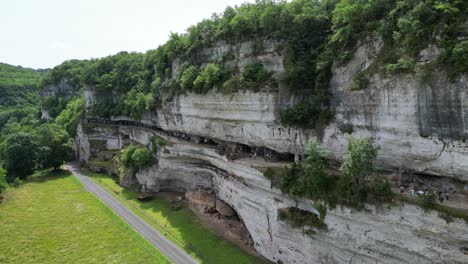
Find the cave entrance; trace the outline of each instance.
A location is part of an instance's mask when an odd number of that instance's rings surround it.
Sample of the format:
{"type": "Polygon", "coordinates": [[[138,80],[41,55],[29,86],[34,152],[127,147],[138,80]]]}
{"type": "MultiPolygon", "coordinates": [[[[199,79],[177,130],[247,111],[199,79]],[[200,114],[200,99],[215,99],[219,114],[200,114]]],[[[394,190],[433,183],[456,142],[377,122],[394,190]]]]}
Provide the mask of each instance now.
{"type": "Polygon", "coordinates": [[[253,246],[253,240],[242,219],[238,214],[236,210],[226,202],[218,197],[212,190],[198,190],[185,193],[185,196],[188,202],[190,209],[195,213],[202,224],[223,238],[235,244],[247,252],[254,255],[258,255],[253,246]]]}

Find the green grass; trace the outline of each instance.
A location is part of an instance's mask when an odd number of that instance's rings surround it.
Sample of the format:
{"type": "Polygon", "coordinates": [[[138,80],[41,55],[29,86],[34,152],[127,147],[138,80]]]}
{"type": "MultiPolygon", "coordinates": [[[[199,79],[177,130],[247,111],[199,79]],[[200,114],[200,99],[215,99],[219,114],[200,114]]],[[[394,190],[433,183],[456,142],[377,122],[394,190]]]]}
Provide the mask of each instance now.
{"type": "Polygon", "coordinates": [[[169,261],[149,243],[106,206],[90,193],[86,192],[79,181],[67,173],[52,175],[41,174],[33,177],[18,188],[9,188],[4,195],[6,199],[0,206],[0,263],[169,263],[169,261]]]}
{"type": "Polygon", "coordinates": [[[162,199],[155,199],[151,201],[141,202],[136,200],[138,191],[120,187],[110,176],[85,171],[92,179],[115,196],[124,204],[140,216],[147,222],[177,244],[182,247],[184,243],[193,246],[199,254],[198,255],[189,250],[186,251],[203,263],[221,263],[225,264],[258,263],[268,263],[268,262],[246,253],[238,247],[218,236],[214,232],[202,226],[195,214],[185,207],[177,211],[171,210],[169,202],[162,199]],[[169,234],[155,222],[155,220],[169,230],[169,234]]]}

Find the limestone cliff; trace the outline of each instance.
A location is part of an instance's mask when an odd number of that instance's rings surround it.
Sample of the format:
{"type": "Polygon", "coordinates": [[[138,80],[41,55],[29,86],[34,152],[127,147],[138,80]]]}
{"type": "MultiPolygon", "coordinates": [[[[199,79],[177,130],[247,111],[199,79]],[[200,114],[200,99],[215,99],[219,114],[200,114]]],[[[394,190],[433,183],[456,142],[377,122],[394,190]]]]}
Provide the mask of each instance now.
{"type": "MultiPolygon", "coordinates": [[[[140,120],[115,116],[107,120],[89,118],[80,124],[76,141],[79,157],[84,163],[96,158],[104,150],[119,150],[131,141],[150,146],[152,136],[160,136],[170,143],[155,154],[159,162],[150,168],[137,173],[135,178],[127,179],[128,183],[137,182],[146,190],[155,191],[166,190],[189,191],[200,189],[213,189],[219,198],[234,208],[249,230],[258,252],[272,261],[286,263],[467,263],[468,225],[462,219],[444,220],[435,212],[424,212],[421,208],[404,204],[388,208],[368,207],[369,211],[357,212],[344,207],[329,211],[325,220],[328,230],[318,231],[312,237],[278,219],[278,209],[294,207],[317,213],[310,200],[296,201],[285,195],[261,172],[263,168],[283,165],[282,161],[293,161],[292,157],[303,155],[305,146],[310,138],[317,136],[337,161],[342,159],[346,143],[343,127],[351,128],[353,136],[372,136],[379,147],[378,166],[392,170],[400,169],[451,177],[464,181],[468,181],[468,145],[465,141],[468,133],[468,100],[465,99],[468,87],[468,77],[463,75],[450,82],[443,70],[433,73],[431,80],[421,81],[417,73],[390,75],[377,71],[371,71],[369,88],[357,91],[351,90],[353,79],[359,72],[372,68],[382,45],[378,38],[361,45],[347,64],[334,67],[330,90],[336,117],[332,124],[317,130],[305,130],[280,126],[277,117],[278,111],[296,102],[296,98],[280,89],[254,93],[246,91],[230,94],[217,93],[177,95],[154,111],[146,112],[140,120]],[[231,157],[236,147],[261,150],[265,157],[235,155],[231,157]]],[[[208,57],[235,49],[240,59],[234,63],[242,64],[246,61],[259,61],[278,75],[282,72],[282,52],[272,46],[262,55],[255,54],[248,43],[236,46],[220,44],[203,52],[208,57]]],[[[87,85],[84,90],[87,106],[110,100],[119,101],[119,94],[99,91],[87,85]]],[[[431,46],[420,54],[420,65],[436,60],[438,51],[431,46]]],[[[172,73],[176,74],[178,63],[174,63],[172,73]]]]}

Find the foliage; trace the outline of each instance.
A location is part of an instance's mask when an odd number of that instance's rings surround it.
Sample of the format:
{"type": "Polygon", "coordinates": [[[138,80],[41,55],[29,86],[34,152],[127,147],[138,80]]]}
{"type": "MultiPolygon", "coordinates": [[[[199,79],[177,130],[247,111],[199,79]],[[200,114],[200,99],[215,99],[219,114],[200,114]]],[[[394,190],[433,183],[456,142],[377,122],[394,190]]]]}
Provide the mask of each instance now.
{"type": "Polygon", "coordinates": [[[10,184],[11,187],[18,188],[23,184],[23,181],[18,177],[16,177],[10,184]]]}
{"type": "Polygon", "coordinates": [[[14,177],[18,177],[22,179],[33,172],[36,156],[36,152],[37,146],[34,139],[33,135],[28,133],[20,132],[13,134],[9,135],[0,145],[0,153],[4,168],[8,171],[8,173],[14,177]]]}
{"type": "Polygon", "coordinates": [[[357,1],[351,0],[340,0],[332,12],[333,16],[332,34],[328,45],[337,54],[343,54],[341,61],[349,60],[349,55],[356,46],[359,40],[363,41],[377,33],[383,37],[384,43],[383,53],[390,51],[396,51],[396,56],[387,58],[383,63],[387,65],[387,71],[396,72],[412,70],[414,62],[420,51],[430,44],[435,44],[439,47],[443,47],[445,51],[440,60],[445,66],[452,69],[452,74],[458,74],[468,70],[458,65],[452,66],[457,60],[457,47],[460,43],[458,37],[462,31],[461,26],[466,20],[467,2],[458,0],[441,1],[437,0],[426,0],[422,1],[410,0],[381,0],[371,1],[361,0],[357,1]]]}
{"type": "Polygon", "coordinates": [[[92,194],[86,191],[79,181],[68,173],[51,173],[51,171],[43,171],[32,176],[18,189],[9,188],[4,194],[7,199],[0,207],[0,225],[2,229],[0,239],[0,263],[72,263],[76,262],[85,263],[110,263],[118,261],[124,263],[145,263],[150,259],[155,263],[167,264],[169,260],[157,250],[107,206],[92,194]],[[21,248],[27,248],[27,250],[17,250],[21,248]]]}
{"type": "Polygon", "coordinates": [[[119,159],[121,160],[126,167],[131,169],[134,174],[141,170],[154,164],[155,159],[150,151],[146,147],[133,144],[128,145],[122,152],[119,159]]]}
{"type": "Polygon", "coordinates": [[[42,108],[47,111],[50,117],[54,118],[58,116],[62,110],[64,110],[67,104],[68,100],[61,96],[50,96],[52,97],[47,97],[42,100],[41,105],[42,108]]]}
{"type": "Polygon", "coordinates": [[[55,120],[55,123],[59,125],[64,128],[67,133],[73,138],[76,134],[76,129],[80,119],[84,116],[84,110],[85,102],[84,97],[80,96],[69,101],[66,106],[64,110],[60,112],[60,113],[55,120]]]}
{"type": "Polygon", "coordinates": [[[324,217],[319,217],[317,214],[294,207],[289,207],[291,208],[278,209],[278,218],[279,220],[288,222],[293,228],[302,228],[306,226],[310,227],[314,227],[323,229],[326,228],[326,224],[323,221],[324,217]]]}
{"type": "Polygon", "coordinates": [[[391,198],[393,197],[392,186],[390,182],[386,180],[385,181],[379,182],[376,183],[374,189],[375,187],[374,194],[376,199],[380,201],[387,201],[391,198]]]}
{"type": "Polygon", "coordinates": [[[332,190],[335,179],[327,174],[325,171],[328,167],[328,163],[327,159],[328,155],[325,151],[320,148],[318,142],[313,139],[309,141],[307,146],[304,160],[300,163],[295,163],[290,167],[286,167],[281,184],[281,189],[284,193],[288,193],[295,197],[307,197],[316,200],[323,200],[334,205],[335,199],[332,195],[333,191],[332,190]]]}
{"type": "Polygon", "coordinates": [[[0,110],[4,107],[8,107],[31,106],[37,104],[38,100],[38,85],[42,78],[43,73],[31,69],[0,63],[0,110]]]}
{"type": "Polygon", "coordinates": [[[81,85],[82,81],[82,77],[85,69],[89,62],[88,60],[68,60],[59,65],[55,67],[46,74],[44,78],[41,86],[50,85],[57,85],[64,81],[65,81],[72,86],[78,89],[81,85]]]}
{"type": "Polygon", "coordinates": [[[452,50],[452,56],[449,58],[447,60],[453,63],[453,75],[456,75],[462,73],[467,73],[468,71],[468,40],[464,40],[459,42],[455,44],[452,50]]]}
{"type": "Polygon", "coordinates": [[[301,102],[288,109],[279,112],[279,120],[281,124],[286,127],[290,126],[293,127],[308,128],[315,127],[319,124],[327,123],[333,119],[333,115],[324,105],[320,105],[320,98],[316,102],[301,102]]]}
{"type": "Polygon", "coordinates": [[[281,191],[297,198],[304,197],[317,201],[322,201],[316,205],[334,207],[338,204],[347,205],[359,209],[363,207],[364,202],[384,202],[389,200],[393,195],[390,182],[382,181],[373,175],[374,171],[374,167],[373,163],[378,151],[373,145],[372,139],[364,138],[357,139],[350,137],[348,139],[348,150],[345,156],[341,169],[342,175],[338,176],[329,175],[326,171],[328,167],[327,153],[319,147],[318,141],[312,140],[308,142],[304,160],[299,163],[295,163],[285,168],[281,182],[281,191]],[[369,199],[374,197],[374,201],[369,199]]]}
{"type": "Polygon", "coordinates": [[[263,174],[266,178],[271,179],[273,177],[274,173],[274,172],[271,168],[267,168],[263,173],[263,174]]]}
{"type": "Polygon", "coordinates": [[[242,73],[241,82],[241,86],[249,90],[257,92],[263,87],[268,86],[274,87],[277,85],[275,81],[272,76],[272,73],[267,71],[261,63],[255,63],[246,65],[242,73]]]}
{"type": "Polygon", "coordinates": [[[222,73],[220,68],[218,65],[210,63],[206,65],[206,66],[202,68],[199,74],[195,79],[193,83],[193,87],[195,92],[200,93],[205,93],[212,88],[221,84],[222,78],[222,73]]]}
{"type": "Polygon", "coordinates": [[[369,192],[368,182],[372,180],[372,174],[374,171],[374,160],[377,155],[377,148],[374,147],[373,142],[370,138],[354,138],[348,135],[348,140],[347,151],[343,159],[343,162],[340,170],[342,174],[340,183],[342,194],[341,192],[342,199],[350,204],[360,205],[367,197],[367,193],[369,192]]]}
{"type": "Polygon", "coordinates": [[[193,65],[192,65],[183,71],[183,72],[180,79],[181,85],[181,87],[184,92],[191,91],[193,88],[195,79],[196,79],[199,73],[199,68],[193,65]]]}
{"type": "Polygon", "coordinates": [[[3,191],[3,190],[7,188],[8,186],[7,182],[6,181],[6,177],[7,173],[6,170],[1,167],[0,168],[0,195],[3,191]]]}
{"type": "Polygon", "coordinates": [[[56,124],[42,124],[36,131],[36,141],[39,146],[36,157],[39,168],[50,168],[59,169],[62,164],[67,161],[71,160],[72,148],[71,140],[67,132],[60,126],[56,124]]]}
{"type": "Polygon", "coordinates": [[[351,88],[351,90],[362,90],[368,88],[369,84],[369,80],[365,73],[365,72],[362,71],[353,77],[353,82],[351,88]]]}
{"type": "Polygon", "coordinates": [[[150,140],[152,147],[151,149],[153,153],[157,153],[158,149],[159,149],[167,145],[168,144],[167,141],[162,138],[158,136],[152,136],[150,139],[150,140]]]}
{"type": "Polygon", "coordinates": [[[135,90],[130,90],[130,92],[125,95],[122,99],[123,107],[123,114],[130,116],[136,119],[140,119],[143,112],[153,110],[155,106],[155,102],[152,93],[146,93],[135,90]]]}
{"type": "Polygon", "coordinates": [[[397,62],[396,63],[392,63],[385,65],[385,70],[390,73],[396,73],[409,72],[413,70],[415,65],[415,61],[413,59],[403,58],[399,58],[397,62]]]}

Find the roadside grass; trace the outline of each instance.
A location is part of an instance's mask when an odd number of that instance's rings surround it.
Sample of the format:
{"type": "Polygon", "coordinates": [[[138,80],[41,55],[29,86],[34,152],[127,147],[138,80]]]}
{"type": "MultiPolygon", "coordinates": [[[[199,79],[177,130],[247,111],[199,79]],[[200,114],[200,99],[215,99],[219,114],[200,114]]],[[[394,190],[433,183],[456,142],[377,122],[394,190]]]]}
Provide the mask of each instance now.
{"type": "Polygon", "coordinates": [[[244,264],[251,263],[271,263],[263,259],[250,255],[242,250],[238,247],[220,237],[212,231],[204,227],[199,221],[196,216],[189,208],[185,208],[175,211],[170,208],[170,204],[166,200],[160,199],[156,199],[149,201],[141,202],[137,200],[138,190],[120,187],[110,176],[103,174],[90,172],[88,169],[82,171],[102,187],[108,191],[129,208],[141,217],[148,223],[163,234],[169,239],[184,248],[184,245],[180,242],[190,245],[196,249],[198,255],[185,247],[186,251],[202,263],[244,264]],[[170,235],[158,224],[154,220],[169,230],[170,235]]]}
{"type": "Polygon", "coordinates": [[[32,176],[22,185],[18,188],[8,188],[5,193],[5,201],[0,204],[0,263],[166,263],[170,263],[167,258],[158,251],[111,210],[93,195],[85,190],[79,181],[67,172],[55,173],[48,171],[43,171],[32,176]]]}

